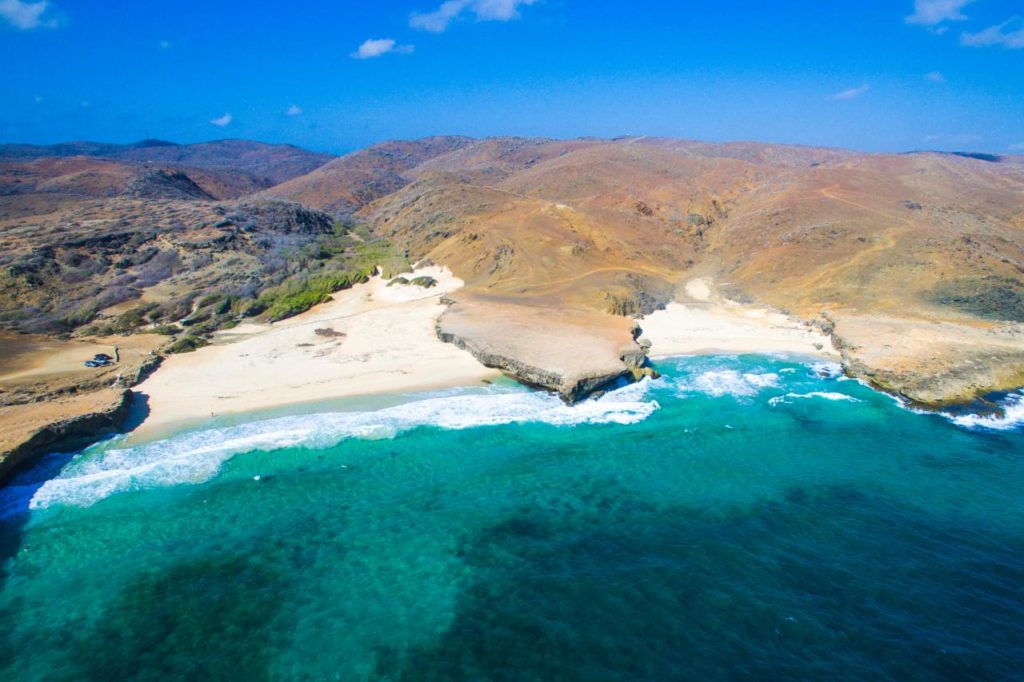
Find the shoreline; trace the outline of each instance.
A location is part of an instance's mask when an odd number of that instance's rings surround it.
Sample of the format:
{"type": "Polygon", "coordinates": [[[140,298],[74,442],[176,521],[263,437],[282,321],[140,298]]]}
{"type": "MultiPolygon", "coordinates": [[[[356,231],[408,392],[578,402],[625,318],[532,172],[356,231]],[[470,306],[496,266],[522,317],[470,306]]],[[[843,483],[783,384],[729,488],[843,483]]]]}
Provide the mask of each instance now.
{"type": "Polygon", "coordinates": [[[804,322],[765,307],[733,301],[716,294],[708,277],[689,280],[685,287],[686,300],[670,302],[665,308],[636,320],[642,331],[641,338],[651,342],[647,357],[654,358],[679,355],[722,354],[755,354],[790,353],[814,356],[838,361],[841,357],[829,337],[804,322]]]}
{"type": "MultiPolygon", "coordinates": [[[[190,353],[169,356],[158,371],[133,389],[149,413],[129,435],[132,440],[151,440],[162,433],[234,414],[284,409],[304,404],[378,395],[414,393],[453,387],[471,387],[504,376],[485,355],[471,353],[439,334],[439,320],[451,320],[450,295],[464,284],[445,267],[433,266],[412,273],[433,277],[438,283],[429,289],[408,285],[389,286],[380,276],[333,295],[332,300],[292,318],[273,324],[248,323],[217,334],[213,344],[190,353]]],[[[693,302],[669,304],[665,309],[636,321],[649,345],[649,358],[696,354],[783,353],[839,360],[827,337],[809,327],[770,309],[736,303],[712,295],[707,280],[692,280],[685,289],[693,302]]],[[[476,305],[481,320],[511,341],[512,376],[529,385],[530,376],[514,369],[520,365],[560,371],[566,344],[559,334],[573,332],[574,347],[586,347],[592,333],[603,343],[610,334],[599,327],[554,326],[550,314],[538,316],[539,322],[519,311],[488,302],[476,305]]],[[[584,375],[587,362],[576,353],[574,373],[584,375]]],[[[589,363],[608,359],[598,353],[589,363]]]]}
{"type": "MultiPolygon", "coordinates": [[[[547,312],[532,325],[519,314],[502,315],[487,302],[477,308],[495,331],[514,341],[510,358],[516,362],[505,372],[485,366],[469,352],[439,338],[439,321],[451,308],[449,295],[464,285],[445,267],[432,266],[413,273],[433,277],[437,286],[388,285],[380,276],[335,294],[329,301],[295,317],[272,324],[248,322],[216,334],[212,344],[190,353],[166,356],[156,371],[131,387],[132,416],[122,431],[129,443],[143,443],[238,416],[288,413],[316,404],[362,400],[390,402],[392,396],[483,385],[495,381],[517,381],[529,386],[529,375],[515,369],[520,365],[564,370],[558,363],[572,357],[576,373],[593,372],[596,359],[579,356],[580,347],[613,347],[618,334],[629,340],[629,325],[640,324],[650,360],[685,355],[784,353],[837,360],[839,356],[812,347],[819,338],[807,327],[772,311],[711,297],[705,280],[696,280],[686,287],[688,296],[697,302],[673,303],[663,310],[634,322],[626,318],[613,318],[617,324],[610,330],[596,323],[577,329],[547,312]]],[[[633,362],[642,363],[644,348],[632,342],[633,362]]],[[[614,360],[625,350],[600,355],[614,360]]]]}
{"type": "MultiPolygon", "coordinates": [[[[413,273],[433,277],[438,283],[432,288],[404,285],[389,286],[380,276],[335,294],[329,301],[302,314],[274,324],[246,323],[216,334],[213,344],[191,353],[167,356],[159,369],[132,388],[132,426],[121,431],[128,447],[165,439],[182,432],[299,414],[394,406],[424,394],[451,389],[470,389],[497,382],[515,382],[530,388],[529,377],[512,369],[504,372],[486,366],[458,344],[444,339],[439,321],[452,307],[450,295],[464,284],[445,267],[432,266],[413,273]]],[[[900,395],[857,374],[833,343],[833,337],[806,323],[766,307],[732,301],[717,295],[709,279],[694,279],[685,285],[685,295],[658,311],[634,321],[642,332],[637,341],[652,363],[674,358],[725,355],[783,356],[809,362],[824,361],[839,363],[846,375],[898,400],[900,395]]],[[[519,317],[502,318],[500,305],[488,317],[497,330],[504,325],[510,337],[523,339],[542,367],[553,367],[559,355],[548,341],[567,325],[528,325],[519,317]]],[[[915,408],[937,413],[950,406],[913,403],[915,408]]]]}
{"type": "Polygon", "coordinates": [[[214,344],[187,354],[169,356],[161,368],[133,390],[145,401],[150,413],[130,435],[144,440],[172,425],[194,424],[218,417],[328,400],[476,385],[497,378],[500,374],[477,363],[469,354],[439,340],[434,331],[434,321],[445,310],[440,298],[463,284],[444,267],[418,269],[415,274],[435,277],[437,285],[427,289],[410,285],[389,286],[380,276],[335,294],[329,301],[299,315],[274,324],[248,324],[217,334],[214,344]]]}

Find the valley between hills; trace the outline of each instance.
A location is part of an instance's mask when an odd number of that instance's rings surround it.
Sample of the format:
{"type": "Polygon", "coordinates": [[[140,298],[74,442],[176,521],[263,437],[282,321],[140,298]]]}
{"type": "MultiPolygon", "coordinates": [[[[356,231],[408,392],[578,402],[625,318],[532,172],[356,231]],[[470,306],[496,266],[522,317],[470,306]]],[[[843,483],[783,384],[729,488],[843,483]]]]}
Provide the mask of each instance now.
{"type": "Polygon", "coordinates": [[[132,397],[145,396],[153,423],[260,406],[218,382],[251,377],[253,390],[285,402],[493,380],[498,370],[576,402],[616,379],[653,375],[650,358],[678,352],[793,352],[837,358],[848,374],[923,407],[969,402],[1024,385],[1024,157],[938,153],[877,154],[747,142],[720,144],[657,138],[551,139],[437,137],[384,143],[337,158],[293,147],[232,140],[185,146],[152,140],[133,144],[0,145],[0,476],[53,444],[132,424],[132,397]],[[116,348],[116,363],[87,369],[81,361],[116,348]]]}

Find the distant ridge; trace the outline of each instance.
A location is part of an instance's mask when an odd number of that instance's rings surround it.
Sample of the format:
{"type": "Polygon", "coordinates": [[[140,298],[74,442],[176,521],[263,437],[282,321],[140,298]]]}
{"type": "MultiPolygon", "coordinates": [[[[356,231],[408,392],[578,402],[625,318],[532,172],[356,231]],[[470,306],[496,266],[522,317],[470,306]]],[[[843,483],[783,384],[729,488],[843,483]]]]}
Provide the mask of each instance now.
{"type": "Polygon", "coordinates": [[[972,159],[993,163],[1000,163],[1006,160],[1004,156],[996,154],[979,152],[951,151],[923,150],[918,151],[906,152],[904,154],[918,154],[922,153],[955,156],[972,159]]]}
{"type": "Polygon", "coordinates": [[[332,155],[309,151],[292,145],[229,139],[190,144],[182,144],[156,139],[148,139],[128,144],[117,144],[77,141],[47,145],[13,144],[0,145],[0,161],[29,161],[42,158],[62,158],[78,156],[96,157],[130,163],[151,163],[181,166],[210,170],[226,170],[247,172],[259,180],[257,184],[267,187],[313,171],[334,158],[332,155]]]}

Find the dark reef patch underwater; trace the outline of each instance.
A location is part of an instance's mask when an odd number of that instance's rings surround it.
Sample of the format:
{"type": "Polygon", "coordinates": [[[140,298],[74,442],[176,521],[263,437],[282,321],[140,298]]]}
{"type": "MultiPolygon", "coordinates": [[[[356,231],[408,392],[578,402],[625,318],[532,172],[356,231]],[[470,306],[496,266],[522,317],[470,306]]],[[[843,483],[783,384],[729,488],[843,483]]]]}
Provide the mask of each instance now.
{"type": "Polygon", "coordinates": [[[665,376],[568,409],[552,397],[509,386],[449,391],[383,407],[215,425],[150,444],[102,443],[72,458],[52,458],[0,491],[0,680],[259,679],[341,680],[1020,679],[1024,664],[1024,435],[1016,420],[1020,396],[1009,396],[1007,416],[988,420],[914,413],[824,366],[789,358],[719,356],[669,359],[658,364],[665,376]]]}

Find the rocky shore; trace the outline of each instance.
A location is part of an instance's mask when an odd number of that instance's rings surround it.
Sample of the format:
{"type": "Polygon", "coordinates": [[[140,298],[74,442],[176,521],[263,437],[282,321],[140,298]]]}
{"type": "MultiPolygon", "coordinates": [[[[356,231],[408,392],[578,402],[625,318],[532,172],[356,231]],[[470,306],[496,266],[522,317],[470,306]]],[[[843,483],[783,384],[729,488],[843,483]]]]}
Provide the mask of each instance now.
{"type": "Polygon", "coordinates": [[[0,480],[0,484],[20,464],[58,448],[78,446],[83,442],[120,429],[126,416],[132,387],[144,380],[159,367],[164,358],[155,351],[161,340],[155,335],[63,340],[28,334],[0,334],[0,480]],[[101,353],[116,359],[106,366],[86,367],[82,361],[101,353]]]}
{"type": "Polygon", "coordinates": [[[498,369],[523,384],[555,392],[567,403],[574,403],[623,378],[634,380],[653,373],[646,365],[647,346],[637,341],[640,329],[632,320],[590,311],[562,310],[485,300],[475,297],[460,299],[445,298],[448,308],[437,321],[436,331],[439,338],[469,352],[484,366],[498,369]]]}
{"type": "Polygon", "coordinates": [[[0,453],[0,483],[4,482],[18,466],[64,445],[73,446],[119,430],[128,415],[133,393],[129,389],[110,388],[55,402],[47,406],[50,415],[40,419],[38,406],[32,403],[4,408],[6,414],[20,425],[5,435],[0,453]]]}
{"type": "Polygon", "coordinates": [[[859,315],[839,312],[822,314],[815,323],[829,336],[841,355],[843,367],[848,375],[865,381],[877,389],[896,395],[915,405],[929,409],[939,409],[946,406],[971,403],[989,393],[1017,389],[1024,384],[1024,324],[989,322],[954,322],[898,318],[876,315],[859,315]]]}

